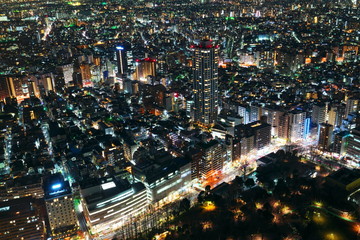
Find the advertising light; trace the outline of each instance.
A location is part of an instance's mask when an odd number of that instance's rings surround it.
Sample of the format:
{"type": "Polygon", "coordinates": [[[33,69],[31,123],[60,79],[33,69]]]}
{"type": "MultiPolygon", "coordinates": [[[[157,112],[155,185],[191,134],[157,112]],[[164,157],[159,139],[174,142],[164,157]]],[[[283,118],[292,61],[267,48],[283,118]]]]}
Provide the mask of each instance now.
{"type": "Polygon", "coordinates": [[[51,189],[52,188],[54,190],[56,190],[62,187],[62,184],[59,183],[57,184],[52,185],[51,189]]]}

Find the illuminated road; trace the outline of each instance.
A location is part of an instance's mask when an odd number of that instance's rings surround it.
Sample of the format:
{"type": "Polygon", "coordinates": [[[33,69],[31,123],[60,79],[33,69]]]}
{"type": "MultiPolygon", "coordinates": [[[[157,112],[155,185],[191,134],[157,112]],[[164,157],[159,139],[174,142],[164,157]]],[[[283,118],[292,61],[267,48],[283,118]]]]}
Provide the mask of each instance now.
{"type": "Polygon", "coordinates": [[[89,231],[89,228],[87,227],[87,223],[83,213],[83,210],[79,199],[75,199],[75,211],[78,219],[80,230],[84,233],[85,237],[85,239],[89,239],[88,235],[89,231]]]}
{"type": "Polygon", "coordinates": [[[329,210],[323,207],[323,206],[319,204],[315,204],[310,206],[314,208],[320,209],[328,213],[341,219],[352,223],[356,223],[360,224],[360,223],[359,223],[353,219],[352,219],[351,215],[347,214],[346,212],[342,212],[338,210],[336,210],[340,213],[337,213],[334,211],[329,210]]]}

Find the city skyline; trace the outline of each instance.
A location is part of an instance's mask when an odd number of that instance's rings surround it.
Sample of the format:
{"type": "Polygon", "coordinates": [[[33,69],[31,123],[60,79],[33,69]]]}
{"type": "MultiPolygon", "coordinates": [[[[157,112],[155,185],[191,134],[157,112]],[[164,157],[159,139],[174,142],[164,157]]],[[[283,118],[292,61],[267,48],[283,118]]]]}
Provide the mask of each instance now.
{"type": "Polygon", "coordinates": [[[360,46],[359,1],[265,1],[181,0],[127,1],[111,0],[98,2],[83,0],[66,1],[0,0],[0,240],[30,239],[159,240],[175,239],[198,240],[226,239],[303,240],[360,240],[360,46]]]}

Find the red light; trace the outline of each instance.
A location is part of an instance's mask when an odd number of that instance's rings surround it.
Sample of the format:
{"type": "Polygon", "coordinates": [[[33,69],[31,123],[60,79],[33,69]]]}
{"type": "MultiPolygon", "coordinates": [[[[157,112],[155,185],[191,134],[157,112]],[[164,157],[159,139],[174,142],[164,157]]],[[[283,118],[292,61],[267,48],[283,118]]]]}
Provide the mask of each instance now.
{"type": "MultiPolygon", "coordinates": [[[[216,46],[214,46],[214,45],[210,43],[211,44],[203,45],[202,44],[196,45],[190,45],[190,48],[206,48],[207,49],[215,47],[216,48],[216,46]]],[[[218,48],[218,45],[217,46],[218,48]]]]}
{"type": "Polygon", "coordinates": [[[134,60],[137,62],[138,62],[142,61],[139,59],[134,60]]]}
{"type": "Polygon", "coordinates": [[[178,93],[174,93],[174,97],[178,98],[178,93]]]}
{"type": "Polygon", "coordinates": [[[156,59],[146,58],[144,59],[143,60],[143,61],[152,62],[156,62],[156,59]]]}

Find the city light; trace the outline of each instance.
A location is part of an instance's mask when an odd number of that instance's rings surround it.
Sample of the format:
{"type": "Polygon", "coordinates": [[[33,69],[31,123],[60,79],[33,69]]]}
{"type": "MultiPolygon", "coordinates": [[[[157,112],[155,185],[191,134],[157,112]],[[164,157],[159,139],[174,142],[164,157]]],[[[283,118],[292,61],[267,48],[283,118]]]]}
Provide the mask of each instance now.
{"type": "Polygon", "coordinates": [[[55,184],[50,187],[54,190],[60,189],[62,186],[62,184],[60,183],[56,184],[55,184]]]}
{"type": "Polygon", "coordinates": [[[216,207],[214,203],[210,201],[206,201],[203,205],[203,208],[204,210],[210,212],[208,211],[213,211],[217,208],[216,207]]]}
{"type": "Polygon", "coordinates": [[[0,205],[0,235],[10,239],[90,239],[99,240],[110,239],[133,240],[141,238],[158,240],[187,238],[256,239],[305,239],[357,239],[360,235],[360,220],[358,214],[360,186],[360,77],[359,1],[313,1],[308,4],[290,1],[273,4],[262,1],[150,1],[68,1],[2,0],[0,6],[0,205]]]}
{"type": "Polygon", "coordinates": [[[321,202],[314,202],[314,206],[319,207],[317,208],[322,208],[323,207],[323,203],[321,202]]]}

